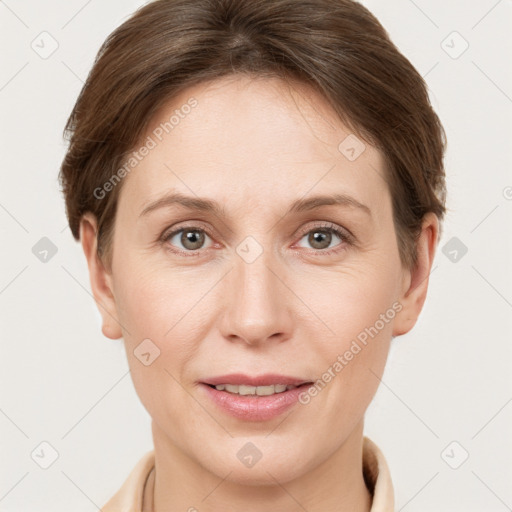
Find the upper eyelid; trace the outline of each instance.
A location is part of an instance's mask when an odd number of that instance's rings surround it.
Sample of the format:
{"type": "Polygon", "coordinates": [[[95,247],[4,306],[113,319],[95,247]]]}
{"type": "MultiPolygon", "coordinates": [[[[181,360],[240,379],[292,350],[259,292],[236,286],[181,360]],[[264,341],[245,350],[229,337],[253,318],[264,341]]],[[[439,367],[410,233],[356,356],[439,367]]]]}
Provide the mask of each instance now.
{"type": "Polygon", "coordinates": [[[338,225],[335,223],[327,221],[321,221],[323,222],[319,225],[314,226],[306,227],[300,230],[299,233],[305,234],[315,229],[320,229],[318,230],[324,229],[328,230],[339,231],[343,234],[343,232],[347,232],[347,236],[351,234],[349,230],[348,229],[338,225]]]}
{"type": "Polygon", "coordinates": [[[201,231],[203,231],[211,237],[213,236],[212,232],[213,231],[203,225],[199,221],[195,221],[196,223],[175,228],[171,228],[163,231],[162,238],[166,239],[177,234],[178,233],[184,230],[193,230],[196,228],[201,231]]]}
{"type": "MultiPolygon", "coordinates": [[[[192,223],[187,225],[181,226],[174,228],[165,229],[162,236],[166,236],[166,237],[186,229],[191,229],[198,228],[204,231],[211,236],[213,230],[212,230],[201,223],[201,221],[189,221],[192,223]]],[[[307,233],[314,229],[328,229],[337,230],[343,232],[347,232],[347,235],[353,236],[353,234],[345,227],[339,225],[333,222],[327,221],[318,221],[322,224],[314,226],[306,227],[299,230],[299,233],[307,233]]]]}

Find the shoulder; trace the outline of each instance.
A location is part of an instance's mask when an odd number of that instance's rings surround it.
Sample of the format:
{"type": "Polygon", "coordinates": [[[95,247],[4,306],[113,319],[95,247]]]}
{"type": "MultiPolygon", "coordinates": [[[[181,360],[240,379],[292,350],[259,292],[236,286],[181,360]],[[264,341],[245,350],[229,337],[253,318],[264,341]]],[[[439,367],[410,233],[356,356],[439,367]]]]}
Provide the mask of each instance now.
{"type": "Polygon", "coordinates": [[[151,450],[142,457],[133,468],[120,488],[101,509],[104,512],[140,512],[142,508],[143,493],[145,484],[148,477],[154,467],[155,461],[155,457],[154,450],[151,450]]]}
{"type": "Polygon", "coordinates": [[[363,438],[363,474],[368,488],[373,497],[371,512],[394,512],[394,491],[390,471],[385,458],[382,452],[376,444],[365,435],[363,438]]]}

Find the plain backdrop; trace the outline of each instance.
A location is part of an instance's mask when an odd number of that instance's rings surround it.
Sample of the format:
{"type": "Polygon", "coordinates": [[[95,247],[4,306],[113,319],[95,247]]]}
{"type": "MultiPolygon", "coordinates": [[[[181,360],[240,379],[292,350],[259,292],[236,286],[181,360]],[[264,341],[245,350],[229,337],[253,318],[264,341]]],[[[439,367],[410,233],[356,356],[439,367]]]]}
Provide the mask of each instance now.
{"type": "MultiPolygon", "coordinates": [[[[512,511],[512,263],[512,75],[512,0],[493,0],[367,0],[362,2],[377,16],[399,48],[426,79],[433,104],[448,134],[446,161],[449,209],[430,281],[429,295],[417,324],[409,334],[395,339],[382,383],[366,417],[366,434],[380,446],[388,461],[394,481],[397,511],[512,511]]],[[[112,342],[101,334],[99,315],[91,295],[86,263],[80,245],[71,237],[56,176],[66,147],[61,135],[64,125],[103,39],[143,3],[133,0],[77,0],[59,1],[9,0],[0,3],[0,135],[1,175],[0,198],[1,261],[0,274],[1,347],[0,368],[0,510],[7,512],[91,512],[99,509],[118,489],[140,457],[151,448],[150,418],[134,392],[121,339],[112,342]],[[40,247],[49,251],[41,262],[40,247]]]]}

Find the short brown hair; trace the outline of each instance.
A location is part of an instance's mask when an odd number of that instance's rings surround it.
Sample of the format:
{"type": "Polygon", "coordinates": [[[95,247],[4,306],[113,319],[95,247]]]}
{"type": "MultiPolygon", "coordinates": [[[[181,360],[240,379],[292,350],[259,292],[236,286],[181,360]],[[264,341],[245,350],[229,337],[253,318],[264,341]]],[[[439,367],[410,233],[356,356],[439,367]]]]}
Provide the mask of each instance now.
{"type": "Polygon", "coordinates": [[[166,103],[187,87],[217,78],[238,73],[298,80],[311,86],[325,98],[345,125],[361,138],[381,150],[386,163],[385,176],[392,197],[394,222],[401,261],[409,269],[416,264],[416,244],[424,215],[433,211],[441,222],[445,212],[446,187],[443,160],[446,143],[445,132],[430,102],[425,81],[408,60],[400,53],[376,18],[363,5],[351,0],[156,0],[140,8],[111,34],[102,45],[65,127],[64,137],[69,139],[69,147],[62,163],[59,176],[65,198],[67,218],[73,235],[78,241],[81,216],[89,210],[98,220],[98,253],[110,269],[112,240],[117,202],[122,183],[114,187],[105,199],[98,199],[93,192],[113,176],[139,141],[154,114],[166,103]]]}

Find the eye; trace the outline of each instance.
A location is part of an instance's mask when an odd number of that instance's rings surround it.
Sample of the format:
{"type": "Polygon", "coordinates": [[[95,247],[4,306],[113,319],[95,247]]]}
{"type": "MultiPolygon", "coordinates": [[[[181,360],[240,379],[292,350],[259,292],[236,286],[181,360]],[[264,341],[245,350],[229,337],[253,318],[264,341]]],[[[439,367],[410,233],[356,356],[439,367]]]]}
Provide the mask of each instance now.
{"type": "Polygon", "coordinates": [[[347,244],[351,245],[351,236],[332,224],[328,223],[311,229],[305,233],[301,240],[305,238],[307,243],[318,252],[328,254],[345,249],[347,244]],[[336,241],[336,237],[342,242],[334,245],[335,249],[331,250],[333,246],[330,244],[336,241]]]}
{"type": "Polygon", "coordinates": [[[210,238],[204,229],[194,226],[184,227],[164,234],[160,240],[165,243],[178,248],[177,252],[190,252],[204,248],[205,241],[207,237],[210,238]]]}
{"type": "MultiPolygon", "coordinates": [[[[164,233],[160,238],[160,242],[168,248],[172,252],[187,256],[195,256],[199,255],[201,249],[207,249],[212,246],[211,238],[206,229],[195,226],[187,226],[164,233]],[[210,239],[210,245],[205,246],[206,239],[210,239]]],[[[352,234],[330,223],[325,223],[303,233],[301,240],[305,238],[315,252],[320,253],[325,255],[344,250],[353,243],[352,234]],[[336,237],[341,243],[335,244],[333,249],[332,242],[336,242],[336,237]]]]}

